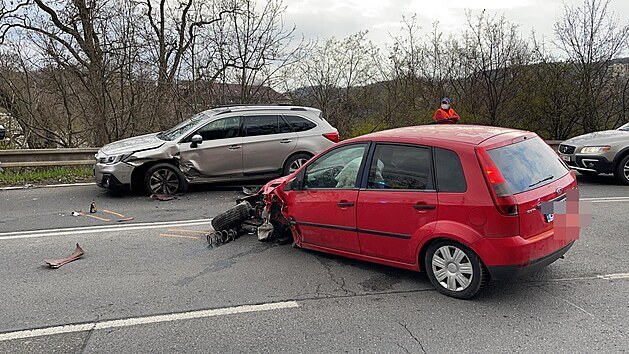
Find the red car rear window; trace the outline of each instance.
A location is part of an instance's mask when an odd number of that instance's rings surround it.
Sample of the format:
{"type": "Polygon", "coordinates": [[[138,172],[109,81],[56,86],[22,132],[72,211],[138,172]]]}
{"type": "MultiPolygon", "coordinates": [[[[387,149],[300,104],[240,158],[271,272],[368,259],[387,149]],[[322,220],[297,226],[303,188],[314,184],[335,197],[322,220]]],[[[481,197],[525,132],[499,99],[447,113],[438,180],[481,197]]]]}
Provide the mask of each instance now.
{"type": "Polygon", "coordinates": [[[487,152],[499,170],[511,189],[512,193],[516,194],[537,188],[552,182],[564,176],[569,173],[569,169],[560,161],[556,153],[544,142],[538,136],[537,138],[522,141],[517,143],[494,149],[486,151],[487,152]]]}

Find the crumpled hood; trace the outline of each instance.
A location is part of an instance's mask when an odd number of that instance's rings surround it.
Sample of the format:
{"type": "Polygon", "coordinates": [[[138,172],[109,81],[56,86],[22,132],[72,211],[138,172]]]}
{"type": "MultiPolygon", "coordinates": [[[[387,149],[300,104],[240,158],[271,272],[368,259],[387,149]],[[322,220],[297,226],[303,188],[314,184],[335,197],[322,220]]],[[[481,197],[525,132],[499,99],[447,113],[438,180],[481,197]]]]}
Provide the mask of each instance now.
{"type": "Polygon", "coordinates": [[[156,137],[158,133],[153,133],[144,135],[125,139],[110,143],[102,147],[101,151],[108,155],[115,155],[125,153],[129,153],[140,150],[146,150],[155,148],[159,147],[165,143],[165,141],[161,140],[156,137]]]}
{"type": "Polygon", "coordinates": [[[283,187],[286,183],[288,180],[292,178],[292,175],[288,175],[286,176],[280,177],[270,181],[266,184],[260,189],[259,193],[261,193],[264,195],[268,195],[273,192],[277,189],[283,187]]]}
{"type": "Polygon", "coordinates": [[[593,145],[607,145],[612,144],[618,142],[629,142],[629,132],[620,130],[606,130],[608,131],[603,131],[586,134],[569,139],[563,142],[562,144],[575,145],[575,146],[586,145],[590,146],[593,145]]]}

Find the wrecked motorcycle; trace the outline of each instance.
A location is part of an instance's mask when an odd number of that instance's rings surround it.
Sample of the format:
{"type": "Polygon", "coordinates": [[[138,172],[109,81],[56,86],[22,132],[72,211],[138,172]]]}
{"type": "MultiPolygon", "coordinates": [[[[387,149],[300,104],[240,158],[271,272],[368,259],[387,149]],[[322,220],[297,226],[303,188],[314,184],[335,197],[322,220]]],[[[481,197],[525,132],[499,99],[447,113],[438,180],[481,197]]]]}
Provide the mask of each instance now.
{"type": "Polygon", "coordinates": [[[277,195],[284,192],[276,187],[286,183],[287,177],[282,177],[271,181],[255,192],[245,197],[237,199],[236,206],[216,216],[212,221],[214,232],[207,234],[207,240],[209,245],[214,247],[234,240],[246,233],[256,233],[259,241],[274,241],[281,244],[291,243],[293,239],[288,221],[282,213],[284,205],[282,195],[277,195]]]}

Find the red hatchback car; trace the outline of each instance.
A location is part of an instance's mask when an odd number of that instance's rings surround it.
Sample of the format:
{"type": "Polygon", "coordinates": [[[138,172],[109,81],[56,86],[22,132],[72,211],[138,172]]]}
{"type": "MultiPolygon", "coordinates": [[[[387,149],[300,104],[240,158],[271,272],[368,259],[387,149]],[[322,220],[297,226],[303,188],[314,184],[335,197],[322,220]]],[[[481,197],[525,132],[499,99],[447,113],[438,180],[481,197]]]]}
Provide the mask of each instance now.
{"type": "Polygon", "coordinates": [[[280,220],[290,227],[296,245],[300,247],[411,270],[425,271],[437,291],[456,298],[469,298],[475,295],[490,278],[507,279],[541,269],[561,257],[573,244],[579,234],[568,236],[555,232],[554,215],[542,213],[541,203],[565,200],[567,191],[578,189],[575,176],[550,147],[534,133],[494,127],[429,125],[383,131],[344,141],[319,154],[291,175],[271,182],[262,189],[268,203],[274,203],[281,212],[280,220]]]}

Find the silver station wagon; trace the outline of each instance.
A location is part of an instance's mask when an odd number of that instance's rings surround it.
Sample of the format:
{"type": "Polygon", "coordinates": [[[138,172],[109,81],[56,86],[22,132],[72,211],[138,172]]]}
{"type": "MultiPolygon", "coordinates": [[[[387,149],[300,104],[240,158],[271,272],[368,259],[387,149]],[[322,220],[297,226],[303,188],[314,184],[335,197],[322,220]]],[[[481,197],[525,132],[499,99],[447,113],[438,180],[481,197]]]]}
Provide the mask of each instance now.
{"type": "Polygon", "coordinates": [[[96,183],[101,187],[109,189],[129,189],[160,194],[173,194],[179,191],[185,191],[189,183],[201,183],[256,180],[275,177],[291,173],[317,153],[338,141],[338,131],[325,120],[320,110],[306,107],[286,106],[235,106],[211,109],[200,113],[166,131],[130,138],[107,144],[98,151],[94,168],[96,183]]]}
{"type": "Polygon", "coordinates": [[[571,168],[576,170],[585,175],[594,176],[600,174],[613,174],[619,183],[625,185],[629,185],[629,122],[615,130],[602,131],[578,136],[562,142],[558,149],[561,157],[571,168]]]}

